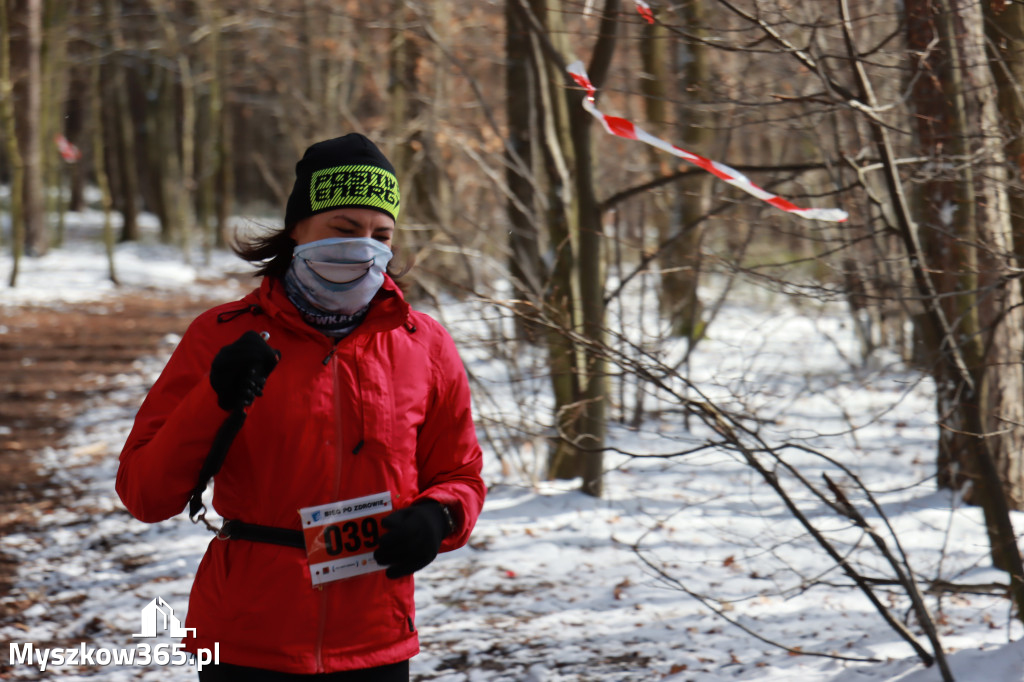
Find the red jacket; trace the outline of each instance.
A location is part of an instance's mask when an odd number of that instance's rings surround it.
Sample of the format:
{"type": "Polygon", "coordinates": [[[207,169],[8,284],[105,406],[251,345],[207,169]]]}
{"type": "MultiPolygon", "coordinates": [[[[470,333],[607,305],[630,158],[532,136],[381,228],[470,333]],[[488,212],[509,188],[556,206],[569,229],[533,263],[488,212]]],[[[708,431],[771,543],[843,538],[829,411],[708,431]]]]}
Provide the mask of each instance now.
{"type": "MultiPolygon", "coordinates": [[[[363,323],[349,336],[336,342],[307,325],[284,294],[280,281],[265,277],[260,288],[238,302],[208,310],[192,323],[141,408],[121,456],[116,488],[127,509],[140,520],[157,523],[182,512],[219,426],[226,417],[208,380],[209,367],[216,352],[248,330],[269,333],[268,343],[281,352],[281,358],[252,407],[215,480],[212,505],[222,517],[263,525],[300,529],[298,509],[388,491],[398,509],[426,496],[452,507],[456,528],[440,547],[443,552],[465,545],[482,507],[486,489],[480,476],[482,457],[473,426],[467,377],[451,338],[436,321],[409,308],[392,280],[387,279],[363,323]]],[[[418,652],[412,578],[388,579],[382,571],[312,587],[304,550],[257,542],[212,540],[200,565],[191,592],[186,626],[197,630],[185,643],[188,650],[220,644],[221,662],[299,673],[314,673],[371,667],[407,660],[418,652]]]]}

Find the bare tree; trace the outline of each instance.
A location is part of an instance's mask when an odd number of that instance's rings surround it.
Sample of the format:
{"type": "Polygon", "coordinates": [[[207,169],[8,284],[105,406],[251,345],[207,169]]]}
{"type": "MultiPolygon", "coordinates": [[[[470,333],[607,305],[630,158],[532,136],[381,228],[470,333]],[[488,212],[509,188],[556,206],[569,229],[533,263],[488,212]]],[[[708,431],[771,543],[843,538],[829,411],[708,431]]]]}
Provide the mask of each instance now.
{"type": "Polygon", "coordinates": [[[5,152],[10,166],[11,186],[9,215],[12,228],[11,237],[11,249],[13,258],[12,269],[9,281],[10,286],[16,286],[21,259],[24,249],[23,192],[25,170],[21,152],[19,148],[14,103],[14,84],[12,72],[10,39],[11,15],[11,0],[0,0],[0,61],[0,119],[5,140],[5,152]]]}
{"type": "Polygon", "coordinates": [[[42,32],[43,10],[41,0],[26,0],[20,16],[23,31],[20,39],[15,44],[18,48],[15,60],[21,68],[23,76],[16,84],[15,109],[18,122],[18,138],[24,169],[23,200],[24,250],[29,255],[36,256],[45,254],[49,247],[49,231],[46,223],[43,181],[41,114],[42,110],[42,32]]]}
{"type": "Polygon", "coordinates": [[[54,246],[61,246],[65,236],[65,215],[64,180],[67,165],[60,154],[54,153],[56,140],[63,135],[64,104],[67,97],[69,70],[67,61],[68,45],[68,32],[71,9],[71,3],[44,3],[41,29],[42,35],[40,50],[41,57],[40,80],[40,137],[43,186],[50,189],[44,195],[44,216],[56,215],[56,230],[51,239],[54,246]]]}
{"type": "Polygon", "coordinates": [[[103,98],[102,75],[103,54],[101,49],[97,49],[92,68],[92,77],[91,82],[93,162],[96,182],[100,191],[100,198],[103,211],[103,229],[102,234],[108,260],[108,277],[115,285],[119,284],[115,263],[115,237],[111,217],[113,202],[104,154],[106,136],[102,107],[103,98]]]}
{"type": "Polygon", "coordinates": [[[201,62],[203,71],[197,79],[196,132],[194,171],[196,187],[196,222],[201,235],[204,252],[208,258],[212,248],[225,245],[223,232],[217,228],[214,220],[217,195],[217,179],[221,173],[221,166],[225,161],[220,143],[223,128],[224,108],[221,33],[224,27],[223,13],[218,2],[207,2],[200,5],[199,9],[203,27],[194,33],[194,39],[201,43],[201,62]]]}
{"type": "Polygon", "coordinates": [[[530,304],[537,301],[547,277],[541,256],[538,184],[533,166],[536,142],[540,132],[536,123],[537,101],[539,94],[533,70],[529,25],[524,19],[518,0],[505,0],[506,58],[505,104],[508,130],[505,157],[506,171],[505,180],[508,187],[507,209],[509,226],[508,241],[508,268],[513,287],[513,298],[519,301],[522,314],[517,318],[519,337],[525,339],[532,336],[527,321],[530,304]]]}
{"type": "Polygon", "coordinates": [[[1024,5],[1005,0],[984,3],[986,33],[992,61],[992,72],[998,91],[998,107],[1003,126],[1002,135],[1005,140],[1005,153],[1009,178],[1009,210],[1013,231],[1015,252],[1019,263],[1024,261],[1024,5]]]}
{"type": "MultiPolygon", "coordinates": [[[[1021,376],[1022,329],[1019,282],[1015,275],[1000,143],[995,123],[992,81],[983,49],[980,5],[969,3],[919,1],[906,4],[908,41],[922,58],[910,84],[918,117],[918,146],[902,139],[902,148],[916,150],[926,158],[916,179],[925,190],[918,204],[911,202],[911,185],[902,174],[894,137],[901,127],[889,119],[903,111],[897,106],[886,107],[876,88],[877,69],[889,67],[883,59],[871,63],[862,56],[869,51],[860,45],[856,27],[872,19],[870,7],[859,7],[856,14],[845,0],[838,2],[838,18],[846,48],[845,60],[831,61],[799,46],[786,25],[768,12],[749,11],[728,0],[718,0],[721,5],[762,32],[763,36],[821,80],[831,98],[858,116],[850,123],[866,125],[885,180],[886,197],[880,197],[870,185],[862,187],[881,207],[878,216],[901,238],[903,266],[913,277],[915,297],[923,312],[937,391],[941,465],[953,463],[954,486],[968,480],[975,486],[966,493],[984,509],[994,563],[1010,572],[1017,602],[1024,603],[1024,576],[1008,509],[1019,502],[1021,466],[1021,376]]],[[[802,100],[814,106],[817,97],[802,100]]]]}
{"type": "MultiPolygon", "coordinates": [[[[107,96],[100,100],[111,104],[100,111],[108,114],[109,126],[115,134],[110,136],[110,148],[113,152],[109,156],[116,161],[118,195],[114,201],[122,216],[121,241],[136,241],[141,237],[138,222],[138,205],[139,183],[137,170],[134,122],[128,96],[126,42],[121,18],[122,8],[115,0],[103,0],[102,13],[110,43],[109,61],[105,67],[108,77],[101,86],[107,96]]],[[[95,153],[105,153],[102,148],[95,153]]]]}
{"type": "MultiPolygon", "coordinates": [[[[679,181],[678,220],[671,233],[662,233],[662,240],[671,240],[671,246],[663,251],[661,259],[662,292],[660,297],[662,309],[671,321],[675,333],[687,339],[692,346],[703,336],[705,324],[703,306],[699,297],[702,243],[711,202],[712,177],[706,174],[694,173],[679,181]]],[[[710,48],[705,44],[708,34],[706,0],[693,0],[679,5],[685,34],[677,37],[678,49],[683,55],[678,71],[680,98],[677,106],[683,145],[688,149],[706,149],[714,141],[714,131],[709,121],[711,115],[707,105],[712,74],[710,48]]],[[[663,27],[664,23],[655,21],[655,26],[663,27]]],[[[667,74],[655,75],[664,79],[667,74]]]]}
{"type": "MultiPolygon", "coordinates": [[[[574,151],[568,136],[568,104],[562,94],[562,55],[569,50],[563,15],[548,0],[516,1],[516,10],[529,31],[531,70],[535,87],[533,101],[539,133],[539,151],[545,191],[539,202],[544,206],[542,222],[546,236],[548,269],[537,305],[538,313],[556,320],[555,328],[574,330],[578,317],[579,294],[574,275],[578,245],[576,204],[571,190],[571,169],[575,163],[574,151]]],[[[545,336],[554,405],[553,413],[556,435],[552,440],[548,460],[548,476],[570,479],[582,475],[582,454],[574,447],[578,426],[577,418],[582,386],[577,350],[565,334],[550,330],[545,336]]]]}
{"type": "MultiPolygon", "coordinates": [[[[585,338],[596,340],[603,337],[605,326],[605,265],[603,212],[596,192],[590,131],[592,120],[581,104],[584,92],[556,87],[543,93],[544,114],[549,174],[557,195],[565,191],[565,180],[571,182],[573,203],[571,212],[563,199],[554,205],[563,207],[549,227],[551,243],[565,259],[569,246],[576,246],[575,257],[561,262],[572,270],[555,270],[553,280],[556,291],[554,313],[571,329],[576,329],[575,306],[560,305],[570,295],[578,295],[579,333],[585,338]],[[570,272],[574,276],[567,282],[559,277],[570,272]],[[568,226],[568,233],[562,234],[562,225],[568,226]]],[[[601,497],[608,388],[604,358],[568,337],[562,336],[570,341],[568,354],[560,351],[551,354],[553,376],[567,378],[570,389],[556,395],[556,419],[560,432],[560,444],[555,451],[552,472],[555,476],[579,472],[582,476],[582,489],[588,494],[601,497]],[[570,472],[560,471],[558,467],[569,464],[570,472]]],[[[537,42],[537,50],[543,50],[536,72],[564,84],[566,57],[551,39],[558,34],[540,20],[535,9],[544,9],[549,22],[564,11],[561,2],[531,3],[521,2],[520,6],[537,42]]],[[[601,10],[598,35],[591,52],[590,65],[595,82],[602,82],[607,74],[615,50],[618,19],[618,3],[608,0],[601,10]]]]}
{"type": "Polygon", "coordinates": [[[1024,322],[1019,279],[1014,276],[1013,240],[992,76],[985,56],[980,5],[943,0],[937,3],[921,1],[907,3],[909,37],[912,48],[936,40],[915,83],[921,150],[932,158],[935,172],[921,185],[919,223],[925,265],[939,299],[930,304],[936,313],[941,305],[945,325],[937,314],[926,338],[936,360],[934,366],[939,416],[939,471],[941,484],[958,488],[968,481],[973,484],[966,497],[986,509],[995,565],[1022,576],[1019,556],[1006,508],[1024,506],[1024,409],[1019,398],[1024,386],[1021,358],[1024,351],[1024,322]]]}

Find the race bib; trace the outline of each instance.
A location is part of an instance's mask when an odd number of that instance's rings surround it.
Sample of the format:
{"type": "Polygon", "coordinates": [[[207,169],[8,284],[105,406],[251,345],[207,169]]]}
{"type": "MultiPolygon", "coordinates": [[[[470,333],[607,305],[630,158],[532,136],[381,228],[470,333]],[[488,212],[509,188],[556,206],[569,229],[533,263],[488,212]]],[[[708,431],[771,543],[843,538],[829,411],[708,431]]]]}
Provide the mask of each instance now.
{"type": "Polygon", "coordinates": [[[300,514],[313,586],[385,569],[373,559],[373,552],[377,547],[381,532],[380,520],[392,511],[391,493],[387,491],[373,495],[300,509],[300,514]]]}

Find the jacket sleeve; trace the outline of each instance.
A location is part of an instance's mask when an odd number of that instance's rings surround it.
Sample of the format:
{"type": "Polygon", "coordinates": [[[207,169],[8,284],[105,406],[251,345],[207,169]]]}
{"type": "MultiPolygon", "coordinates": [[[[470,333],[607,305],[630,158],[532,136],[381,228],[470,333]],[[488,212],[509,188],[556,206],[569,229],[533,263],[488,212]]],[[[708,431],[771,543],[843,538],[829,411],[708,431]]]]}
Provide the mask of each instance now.
{"type": "Polygon", "coordinates": [[[183,510],[194,487],[216,431],[228,414],[217,405],[216,395],[208,380],[209,365],[216,349],[210,347],[211,341],[198,331],[204,316],[200,316],[189,328],[139,410],[133,428],[121,453],[116,480],[116,491],[132,516],[146,522],[158,522],[174,516],[183,510]]]}
{"type": "Polygon", "coordinates": [[[434,372],[435,393],[418,437],[417,452],[420,498],[431,498],[450,507],[456,528],[442,543],[440,551],[450,551],[466,544],[482,509],[487,489],[481,476],[482,464],[482,453],[477,439],[471,411],[471,399],[466,373],[454,344],[447,332],[441,331],[442,337],[439,350],[435,351],[434,372]]]}

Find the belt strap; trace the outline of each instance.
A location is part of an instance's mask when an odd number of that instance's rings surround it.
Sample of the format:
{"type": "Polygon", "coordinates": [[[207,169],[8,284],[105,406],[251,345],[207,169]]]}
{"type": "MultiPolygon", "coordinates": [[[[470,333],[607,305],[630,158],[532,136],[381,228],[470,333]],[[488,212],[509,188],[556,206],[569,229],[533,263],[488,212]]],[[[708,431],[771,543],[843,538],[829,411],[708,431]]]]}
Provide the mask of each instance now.
{"type": "Polygon", "coordinates": [[[252,524],[236,520],[225,520],[218,537],[222,539],[239,540],[244,540],[304,549],[305,545],[304,535],[301,531],[292,529],[252,524]]]}

